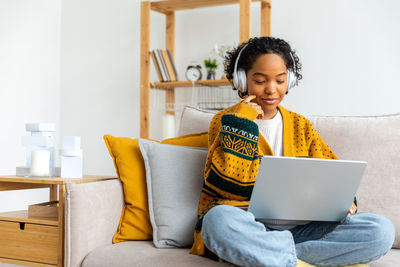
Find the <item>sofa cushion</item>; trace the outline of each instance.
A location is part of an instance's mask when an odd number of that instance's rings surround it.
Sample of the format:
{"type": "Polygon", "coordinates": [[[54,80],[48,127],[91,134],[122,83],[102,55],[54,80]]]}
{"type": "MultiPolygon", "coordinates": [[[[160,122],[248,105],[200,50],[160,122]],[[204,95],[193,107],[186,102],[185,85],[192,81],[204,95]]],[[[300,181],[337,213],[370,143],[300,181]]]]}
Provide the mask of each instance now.
{"type": "MultiPolygon", "coordinates": [[[[151,241],[132,241],[99,247],[88,254],[82,264],[82,267],[107,267],[111,266],[115,267],[138,266],[151,266],[165,267],[188,266],[192,267],[201,266],[205,266],[210,267],[217,266],[221,267],[226,266],[236,266],[229,263],[220,263],[207,258],[189,254],[189,249],[178,248],[166,249],[159,249],[155,248],[151,241]]],[[[400,249],[392,249],[387,255],[374,262],[370,263],[370,267],[391,267],[398,266],[400,259],[400,249]]]]}
{"type": "Polygon", "coordinates": [[[125,137],[114,137],[110,135],[105,135],[104,139],[110,154],[112,156],[117,174],[123,185],[125,205],[121,215],[117,233],[114,235],[113,240],[114,243],[131,240],[152,240],[152,231],[148,209],[147,190],[145,178],[145,171],[144,162],[138,144],[138,139],[133,139],[125,137]]]}
{"type": "Polygon", "coordinates": [[[179,126],[178,132],[178,136],[193,134],[204,132],[208,132],[209,124],[212,118],[216,113],[216,111],[212,111],[204,110],[189,106],[185,106],[182,113],[179,126]]]}
{"type": "MultiPolygon", "coordinates": [[[[335,153],[340,159],[355,160],[363,160],[369,162],[357,193],[358,204],[360,211],[365,211],[383,215],[389,218],[395,226],[396,230],[396,237],[393,247],[400,248],[400,164],[400,118],[400,114],[395,114],[391,115],[371,116],[307,116],[326,143],[330,146],[335,153]]],[[[197,125],[196,130],[200,132],[208,131],[208,126],[212,118],[212,114],[201,110],[188,107],[184,109],[180,127],[180,132],[185,133],[190,131],[189,126],[184,124],[197,125]]]]}
{"type": "Polygon", "coordinates": [[[82,267],[116,267],[139,266],[147,266],[151,267],[155,266],[164,267],[170,267],[187,266],[194,267],[199,266],[203,267],[205,266],[210,267],[217,266],[221,267],[226,266],[235,266],[228,263],[219,263],[204,257],[189,254],[189,249],[176,248],[166,249],[156,249],[151,241],[133,241],[131,242],[126,242],[100,247],[88,254],[82,264],[82,267]]]}
{"type": "Polygon", "coordinates": [[[208,146],[208,132],[204,132],[202,133],[190,134],[182,136],[166,139],[161,142],[163,144],[167,144],[184,146],[195,147],[202,147],[207,148],[208,146]]]}
{"type": "Polygon", "coordinates": [[[153,229],[153,241],[156,247],[160,248],[181,247],[191,246],[193,243],[193,235],[197,217],[197,211],[203,180],[203,171],[207,155],[207,149],[195,148],[171,145],[161,144],[142,139],[139,139],[139,146],[142,153],[146,169],[146,176],[150,217],[153,229]]]}

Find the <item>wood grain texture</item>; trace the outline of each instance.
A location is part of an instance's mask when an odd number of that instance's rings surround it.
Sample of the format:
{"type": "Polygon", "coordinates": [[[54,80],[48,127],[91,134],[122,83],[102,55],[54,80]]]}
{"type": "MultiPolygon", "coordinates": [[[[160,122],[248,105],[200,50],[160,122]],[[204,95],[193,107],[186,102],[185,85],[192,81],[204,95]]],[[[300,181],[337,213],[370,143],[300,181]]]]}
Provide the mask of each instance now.
{"type": "Polygon", "coordinates": [[[271,36],[271,2],[269,1],[264,1],[260,3],[261,7],[260,12],[261,12],[260,16],[261,26],[261,36],[271,36]]]}
{"type": "Polygon", "coordinates": [[[31,189],[36,188],[47,188],[51,186],[44,184],[33,184],[33,185],[30,183],[12,182],[0,181],[0,191],[19,190],[31,189]]]}
{"type": "Polygon", "coordinates": [[[55,184],[51,185],[50,184],[49,193],[49,200],[52,201],[57,201],[58,197],[58,190],[57,185],[53,185],[55,184]]]}
{"type": "Polygon", "coordinates": [[[219,80],[201,80],[194,82],[194,86],[191,81],[184,81],[168,82],[154,83],[150,86],[155,89],[166,89],[180,87],[189,87],[191,88],[193,86],[197,87],[201,86],[212,87],[226,86],[230,86],[232,84],[226,79],[223,79],[219,80]]]}
{"type": "Polygon", "coordinates": [[[0,175],[0,191],[5,190],[15,190],[10,188],[16,188],[20,186],[24,189],[43,188],[49,187],[49,185],[65,184],[67,182],[80,184],[81,183],[85,183],[99,181],[103,181],[113,179],[117,179],[117,177],[110,176],[92,175],[85,175],[80,179],[73,179],[56,177],[36,178],[28,178],[12,175],[0,175]],[[40,184],[38,185],[31,185],[33,184],[40,184]],[[11,184],[15,182],[17,184],[11,184]]]}
{"type": "Polygon", "coordinates": [[[46,264],[33,262],[27,261],[17,260],[13,259],[5,258],[0,257],[0,262],[5,263],[13,264],[15,265],[19,265],[35,267],[54,267],[58,265],[46,264]]]}
{"type": "Polygon", "coordinates": [[[240,0],[240,26],[239,24],[240,31],[239,42],[241,43],[246,41],[250,38],[251,34],[251,0],[240,0]]]}
{"type": "Polygon", "coordinates": [[[4,221],[17,222],[21,222],[39,224],[58,226],[58,217],[56,218],[39,217],[35,216],[29,216],[28,210],[22,210],[18,211],[14,211],[4,212],[0,213],[0,220],[4,221]]]}
{"type": "Polygon", "coordinates": [[[150,128],[149,129],[150,119],[150,66],[150,8],[151,2],[141,2],[141,45],[140,68],[140,138],[149,138],[150,128]]]}
{"type": "Polygon", "coordinates": [[[45,218],[54,218],[58,219],[58,212],[59,208],[58,205],[58,201],[47,201],[49,202],[44,202],[31,205],[28,206],[28,216],[34,217],[45,218]]]}
{"type": "MultiPolygon", "coordinates": [[[[167,13],[173,11],[179,10],[192,9],[210,7],[226,5],[230,5],[239,3],[239,0],[169,0],[167,1],[156,1],[151,3],[151,6],[152,10],[166,14],[167,13]]],[[[253,2],[257,2],[264,1],[266,0],[253,0],[253,2]]]]}
{"type": "Polygon", "coordinates": [[[58,227],[43,225],[23,223],[23,227],[17,222],[0,221],[0,257],[31,261],[35,262],[53,264],[57,264],[58,250],[58,227]]]}
{"type": "Polygon", "coordinates": [[[58,260],[57,262],[59,266],[63,266],[64,260],[64,233],[65,231],[64,226],[65,218],[64,214],[65,206],[64,204],[65,200],[65,185],[60,185],[59,188],[59,201],[58,222],[59,225],[58,230],[58,258],[57,256],[58,260]]]}
{"type": "Polygon", "coordinates": [[[173,12],[168,12],[170,13],[166,14],[166,49],[169,50],[172,56],[173,60],[175,59],[175,13],[173,12]]]}

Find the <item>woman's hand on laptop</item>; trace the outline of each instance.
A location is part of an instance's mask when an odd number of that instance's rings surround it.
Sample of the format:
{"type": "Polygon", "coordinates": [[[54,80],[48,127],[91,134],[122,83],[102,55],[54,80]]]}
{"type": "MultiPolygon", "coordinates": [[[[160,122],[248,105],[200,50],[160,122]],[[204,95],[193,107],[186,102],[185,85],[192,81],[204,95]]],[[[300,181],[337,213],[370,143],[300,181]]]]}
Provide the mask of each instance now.
{"type": "Polygon", "coordinates": [[[240,101],[240,102],[249,106],[257,111],[258,113],[257,119],[263,119],[264,115],[264,114],[263,110],[261,106],[254,102],[252,102],[256,97],[256,95],[248,95],[240,101]]]}
{"type": "Polygon", "coordinates": [[[353,202],[352,205],[348,213],[350,215],[354,215],[355,214],[357,210],[357,207],[353,202]]]}

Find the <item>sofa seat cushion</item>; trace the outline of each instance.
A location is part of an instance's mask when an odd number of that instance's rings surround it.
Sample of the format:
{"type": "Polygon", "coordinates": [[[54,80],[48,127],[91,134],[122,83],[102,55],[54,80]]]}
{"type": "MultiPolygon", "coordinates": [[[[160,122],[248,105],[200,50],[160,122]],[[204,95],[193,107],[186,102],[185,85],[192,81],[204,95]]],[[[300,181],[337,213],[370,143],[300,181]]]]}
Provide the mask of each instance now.
{"type": "MultiPolygon", "coordinates": [[[[226,266],[235,266],[228,263],[220,263],[204,257],[189,254],[189,249],[180,248],[162,249],[156,248],[151,241],[129,241],[110,245],[99,247],[89,253],[86,257],[82,264],[82,267],[107,267],[111,266],[115,267],[138,266],[174,267],[179,266],[206,266],[208,267],[217,266],[221,267],[226,266]]],[[[400,261],[400,249],[392,249],[385,256],[374,262],[370,263],[370,267],[396,267],[400,261]]]]}
{"type": "Polygon", "coordinates": [[[235,266],[227,263],[219,263],[204,257],[189,254],[189,249],[176,248],[164,249],[157,249],[151,241],[129,241],[100,247],[90,252],[86,257],[82,264],[82,267],[107,267],[111,266],[115,267],[138,266],[151,266],[166,267],[189,266],[193,267],[197,266],[201,267],[205,266],[209,267],[216,266],[235,266]]]}
{"type": "Polygon", "coordinates": [[[370,266],[371,267],[392,267],[399,266],[400,258],[400,249],[391,249],[387,254],[376,261],[373,262],[369,264],[370,266]]]}

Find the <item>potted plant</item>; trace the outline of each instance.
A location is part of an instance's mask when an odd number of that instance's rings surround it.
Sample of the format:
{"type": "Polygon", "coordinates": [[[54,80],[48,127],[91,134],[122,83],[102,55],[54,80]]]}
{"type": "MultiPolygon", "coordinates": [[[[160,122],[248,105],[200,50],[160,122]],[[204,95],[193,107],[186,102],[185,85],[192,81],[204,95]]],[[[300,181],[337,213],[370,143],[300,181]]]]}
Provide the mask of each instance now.
{"type": "Polygon", "coordinates": [[[215,80],[215,76],[216,74],[215,70],[217,69],[218,65],[217,61],[214,57],[214,59],[208,58],[209,59],[205,59],[204,62],[205,67],[207,70],[207,80],[215,80]]]}

